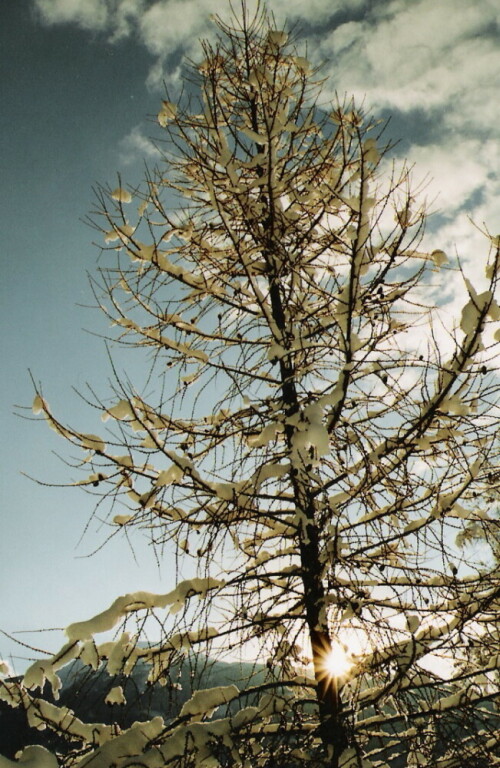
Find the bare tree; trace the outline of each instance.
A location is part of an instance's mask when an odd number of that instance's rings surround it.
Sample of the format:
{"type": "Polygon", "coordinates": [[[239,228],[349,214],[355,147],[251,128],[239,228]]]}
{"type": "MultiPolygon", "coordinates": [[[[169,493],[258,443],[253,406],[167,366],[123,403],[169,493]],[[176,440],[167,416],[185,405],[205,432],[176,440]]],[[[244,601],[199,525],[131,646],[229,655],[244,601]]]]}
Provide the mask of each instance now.
{"type": "Polygon", "coordinates": [[[58,654],[29,668],[22,684],[4,682],[0,696],[25,705],[31,718],[65,734],[79,746],[64,758],[65,764],[112,766],[399,766],[483,766],[497,764],[499,741],[494,704],[500,655],[498,620],[500,573],[492,546],[499,532],[499,520],[488,512],[488,500],[498,489],[498,379],[492,367],[500,336],[490,325],[500,317],[494,294],[500,275],[499,238],[491,238],[482,292],[466,281],[468,298],[454,327],[442,328],[430,298],[443,270],[457,271],[442,251],[425,252],[421,244],[426,216],[410,188],[409,170],[391,170],[380,126],[347,101],[328,108],[320,103],[321,79],[264,10],[250,16],[243,5],[241,19],[230,26],[219,18],[217,43],[203,43],[204,62],[190,68],[191,85],[201,96],[162,102],[163,159],[141,190],[99,188],[95,224],[105,235],[105,260],[93,288],[122,343],[150,351],[148,398],[116,371],[111,398],[95,402],[108,422],[106,435],[84,434],[60,422],[37,390],[34,407],[62,437],[85,451],[86,487],[109,505],[113,529],[144,527],[159,552],[176,550],[183,567],[192,562],[192,575],[165,596],[141,592],[120,597],[106,612],[67,628],[68,643],[58,654]],[[95,668],[106,658],[109,675],[130,674],[139,660],[150,665],[149,679],[170,685],[170,672],[181,657],[193,652],[206,657],[252,658],[266,664],[266,677],[196,692],[175,717],[137,724],[120,734],[110,725],[80,723],[68,710],[44,703],[33,691],[47,679],[58,689],[57,670],[74,657],[95,668]],[[97,645],[95,634],[124,625],[123,635],[97,645]],[[162,636],[153,644],[140,644],[144,627],[162,636]],[[468,543],[480,537],[483,543],[477,558],[468,543]]]}

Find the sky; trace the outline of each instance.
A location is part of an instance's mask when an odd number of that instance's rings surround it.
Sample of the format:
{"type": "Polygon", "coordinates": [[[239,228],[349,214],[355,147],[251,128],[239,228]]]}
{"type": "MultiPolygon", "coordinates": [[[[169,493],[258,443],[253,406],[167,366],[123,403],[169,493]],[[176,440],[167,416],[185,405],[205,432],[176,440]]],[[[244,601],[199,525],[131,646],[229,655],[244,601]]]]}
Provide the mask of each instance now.
{"type": "MultiPolygon", "coordinates": [[[[117,537],[101,548],[110,530],[92,515],[93,501],[78,489],[52,486],[77,479],[77,473],[60,460],[70,458],[63,440],[31,417],[32,375],[56,413],[82,431],[91,432],[95,417],[78,395],[89,384],[105,397],[110,369],[103,337],[109,331],[107,320],[96,310],[86,274],[95,272],[99,251],[92,243],[97,234],[83,221],[93,206],[92,187],[99,183],[139,183],[146,163],[155,162],[154,138],[160,135],[155,118],[167,85],[171,99],[181,91],[185,58],[201,58],[198,40],[213,34],[212,13],[228,16],[227,0],[3,0],[0,9],[0,156],[1,170],[0,233],[1,390],[0,493],[0,630],[0,655],[19,673],[35,653],[12,639],[47,650],[59,648],[63,637],[57,629],[101,611],[120,594],[141,589],[163,593],[173,587],[173,557],[167,552],[159,568],[145,539],[117,537]],[[39,485],[26,474],[49,485],[39,485]]],[[[458,254],[466,272],[481,288],[480,275],[489,244],[479,229],[485,225],[494,236],[500,229],[500,5],[494,0],[268,0],[278,26],[296,25],[297,44],[314,64],[323,62],[325,107],[336,93],[354,95],[374,116],[391,119],[387,134],[399,140],[392,157],[414,164],[415,185],[425,181],[424,194],[432,211],[427,236],[428,247],[458,254]]],[[[454,277],[444,288],[440,300],[452,310],[463,306],[463,289],[454,277]]],[[[131,378],[141,373],[141,356],[118,359],[131,378]]]]}

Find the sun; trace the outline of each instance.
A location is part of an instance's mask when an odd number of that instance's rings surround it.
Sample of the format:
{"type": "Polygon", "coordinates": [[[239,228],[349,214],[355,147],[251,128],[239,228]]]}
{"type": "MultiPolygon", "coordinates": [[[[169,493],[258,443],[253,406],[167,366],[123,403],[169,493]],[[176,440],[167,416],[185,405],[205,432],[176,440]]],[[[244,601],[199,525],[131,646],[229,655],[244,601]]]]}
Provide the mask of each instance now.
{"type": "Polygon", "coordinates": [[[340,643],[335,643],[330,652],[325,656],[324,663],[325,670],[330,677],[341,678],[347,675],[353,666],[353,660],[340,643]]]}

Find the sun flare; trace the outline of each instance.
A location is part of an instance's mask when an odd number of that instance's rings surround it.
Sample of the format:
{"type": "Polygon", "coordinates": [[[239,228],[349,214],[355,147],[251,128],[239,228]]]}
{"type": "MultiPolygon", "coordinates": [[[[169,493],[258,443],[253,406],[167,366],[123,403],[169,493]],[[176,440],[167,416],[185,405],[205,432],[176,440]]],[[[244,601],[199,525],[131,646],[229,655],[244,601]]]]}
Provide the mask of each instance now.
{"type": "Polygon", "coordinates": [[[345,677],[349,672],[353,665],[353,661],[349,654],[345,650],[343,646],[339,644],[335,644],[330,652],[326,655],[324,663],[325,665],[325,669],[330,677],[345,677]]]}

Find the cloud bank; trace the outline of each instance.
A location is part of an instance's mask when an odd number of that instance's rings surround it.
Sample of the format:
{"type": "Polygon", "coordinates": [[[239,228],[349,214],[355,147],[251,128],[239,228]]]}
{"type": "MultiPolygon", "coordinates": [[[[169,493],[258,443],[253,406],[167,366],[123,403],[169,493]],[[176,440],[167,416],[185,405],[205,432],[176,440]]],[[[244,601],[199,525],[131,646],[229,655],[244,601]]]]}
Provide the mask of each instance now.
{"type": "MultiPolygon", "coordinates": [[[[403,116],[410,128],[408,161],[416,164],[416,177],[428,179],[427,195],[439,212],[439,243],[433,242],[436,248],[458,248],[465,264],[487,249],[487,243],[467,219],[468,215],[480,224],[486,220],[491,228],[500,230],[497,202],[500,198],[500,6],[490,0],[411,0],[307,0],[269,0],[268,5],[278,24],[296,24],[299,35],[303,26],[313,63],[327,62],[323,69],[332,98],[335,91],[352,94],[370,110],[403,116]]],[[[165,80],[174,89],[179,85],[181,56],[199,57],[199,39],[210,34],[209,16],[215,13],[227,16],[222,0],[32,0],[42,25],[69,24],[106,36],[111,43],[131,37],[145,46],[153,57],[148,86],[156,89],[165,80]]],[[[141,136],[137,133],[128,139],[128,146],[141,148],[141,136]]],[[[430,240],[436,237],[430,220],[430,240]]],[[[257,0],[248,0],[248,7],[253,8],[257,0]]]]}

